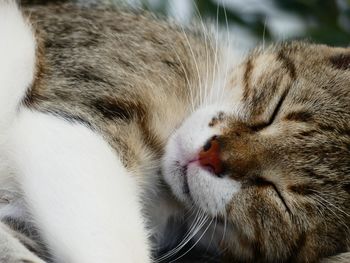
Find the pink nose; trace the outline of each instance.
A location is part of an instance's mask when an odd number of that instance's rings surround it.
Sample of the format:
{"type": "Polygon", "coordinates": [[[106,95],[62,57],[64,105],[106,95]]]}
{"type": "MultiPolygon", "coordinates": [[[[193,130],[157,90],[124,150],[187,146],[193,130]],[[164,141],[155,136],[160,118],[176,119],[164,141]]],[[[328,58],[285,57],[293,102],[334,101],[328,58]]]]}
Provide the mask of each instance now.
{"type": "Polygon", "coordinates": [[[218,175],[222,172],[223,168],[222,167],[222,163],[220,159],[220,147],[217,139],[215,135],[214,137],[209,140],[204,146],[202,150],[200,151],[199,156],[199,161],[200,165],[207,169],[212,171],[214,174],[218,175]]]}

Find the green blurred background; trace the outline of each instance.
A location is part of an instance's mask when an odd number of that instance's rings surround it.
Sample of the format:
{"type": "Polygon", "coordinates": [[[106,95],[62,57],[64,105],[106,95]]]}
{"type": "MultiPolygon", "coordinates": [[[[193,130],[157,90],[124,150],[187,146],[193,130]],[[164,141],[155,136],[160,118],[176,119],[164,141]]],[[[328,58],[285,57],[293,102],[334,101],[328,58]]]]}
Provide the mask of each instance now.
{"type": "Polygon", "coordinates": [[[110,4],[120,4],[120,2],[126,2],[135,7],[145,8],[164,15],[174,17],[185,24],[190,22],[193,18],[206,20],[217,21],[225,29],[227,21],[230,34],[236,38],[238,46],[248,48],[254,47],[257,43],[293,39],[306,39],[313,42],[322,43],[338,46],[348,46],[350,42],[350,0],[17,0],[23,3],[32,3],[67,2],[76,1],[82,3],[89,3],[104,2],[110,4]]]}
{"type": "MultiPolygon", "coordinates": [[[[239,38],[247,38],[241,43],[250,43],[253,45],[263,40],[267,42],[271,41],[291,39],[307,39],[314,42],[340,46],[348,46],[350,42],[350,0],[128,0],[132,5],[136,5],[167,15],[178,17],[185,23],[189,21],[194,17],[198,18],[199,14],[205,20],[209,19],[214,21],[218,20],[221,25],[226,26],[226,17],[231,31],[239,38]]],[[[114,2],[119,0],[106,0],[114,2]]]]}

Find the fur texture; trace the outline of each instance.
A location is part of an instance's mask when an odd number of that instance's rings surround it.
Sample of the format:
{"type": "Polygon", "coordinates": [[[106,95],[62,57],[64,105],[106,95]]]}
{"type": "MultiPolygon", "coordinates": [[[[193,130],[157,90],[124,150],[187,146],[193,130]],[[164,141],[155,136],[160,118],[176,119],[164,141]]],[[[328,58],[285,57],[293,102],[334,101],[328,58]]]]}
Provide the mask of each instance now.
{"type": "MultiPolygon", "coordinates": [[[[150,241],[157,247],[166,241],[167,225],[174,218],[181,223],[185,214],[190,230],[182,243],[169,252],[159,256],[158,261],[178,260],[178,253],[192,242],[201,244],[205,251],[214,251],[221,259],[230,262],[320,262],[347,262],[349,247],[349,199],[350,91],[349,50],[302,43],[279,44],[265,50],[257,49],[241,62],[224,40],[206,30],[202,25],[192,28],[183,28],[143,13],[65,5],[29,8],[25,10],[35,30],[36,47],[30,30],[14,5],[1,5],[0,10],[11,9],[11,19],[20,23],[19,37],[29,36],[29,49],[28,65],[24,67],[23,78],[14,78],[16,70],[1,76],[1,105],[6,105],[0,114],[4,129],[3,158],[11,169],[7,172],[19,186],[15,192],[26,205],[24,213],[35,225],[56,262],[151,262],[150,241]],[[215,140],[216,154],[204,164],[201,156],[213,146],[215,140]],[[168,186],[183,206],[171,197],[168,186]],[[26,95],[18,113],[16,110],[26,91],[26,95]]],[[[11,58],[12,45],[6,45],[2,51],[14,69],[21,69],[23,63],[11,58]]],[[[4,32],[10,32],[6,25],[4,32]]]]}
{"type": "MultiPolygon", "coordinates": [[[[250,54],[236,70],[230,73],[228,85],[233,89],[240,89],[239,104],[232,104],[233,111],[228,111],[220,105],[215,108],[205,107],[207,119],[197,116],[198,111],[191,116],[197,121],[185,122],[170,139],[164,164],[164,175],[176,195],[190,206],[195,205],[215,217],[219,217],[229,226],[224,239],[219,246],[229,252],[228,261],[251,262],[318,262],[322,258],[334,254],[348,251],[349,247],[349,164],[349,121],[350,113],[349,50],[296,42],[277,45],[264,50],[258,49],[250,54]],[[218,155],[222,168],[219,174],[200,164],[200,152],[209,148],[204,142],[214,136],[219,149],[218,155]],[[204,135],[203,146],[195,144],[204,135]],[[218,122],[217,113],[222,111],[224,116],[218,122]],[[184,158],[188,153],[193,156],[183,163],[184,158]],[[213,121],[208,121],[208,116],[212,116],[213,121]],[[226,187],[232,184],[228,193],[226,187]],[[195,139],[188,142],[192,135],[195,139]],[[213,130],[208,134],[207,129],[213,130]],[[227,192],[231,197],[227,199],[227,192]],[[220,182],[226,186],[220,186],[220,182]]],[[[346,260],[346,254],[341,257],[329,260],[346,260]]]]}

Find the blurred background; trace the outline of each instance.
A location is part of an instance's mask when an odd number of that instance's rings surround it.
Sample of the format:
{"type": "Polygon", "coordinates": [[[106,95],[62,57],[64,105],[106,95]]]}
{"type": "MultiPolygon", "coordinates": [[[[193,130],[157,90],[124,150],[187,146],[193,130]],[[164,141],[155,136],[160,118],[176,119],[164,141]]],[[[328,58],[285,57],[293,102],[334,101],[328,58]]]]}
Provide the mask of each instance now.
{"type": "MultiPolygon", "coordinates": [[[[350,0],[105,0],[103,1],[113,3],[122,2],[127,2],[134,6],[148,9],[164,15],[173,17],[183,23],[188,23],[194,18],[206,20],[218,21],[221,27],[226,27],[226,20],[231,35],[236,39],[238,45],[248,49],[262,42],[277,41],[291,39],[306,39],[313,42],[322,43],[338,46],[348,46],[350,43],[350,0]]],[[[85,2],[90,0],[79,0],[85,2]]]]}
{"type": "Polygon", "coordinates": [[[27,2],[31,3],[66,2],[77,1],[81,3],[89,3],[104,2],[108,4],[117,5],[122,3],[126,3],[138,8],[147,9],[163,15],[172,17],[184,24],[190,23],[194,19],[202,19],[205,21],[211,20],[214,24],[218,23],[221,28],[228,29],[230,36],[233,36],[236,46],[242,49],[249,49],[263,42],[266,44],[272,41],[278,41],[292,39],[306,39],[313,42],[322,43],[337,46],[349,46],[350,42],[350,0],[18,0],[23,3],[27,2]]]}

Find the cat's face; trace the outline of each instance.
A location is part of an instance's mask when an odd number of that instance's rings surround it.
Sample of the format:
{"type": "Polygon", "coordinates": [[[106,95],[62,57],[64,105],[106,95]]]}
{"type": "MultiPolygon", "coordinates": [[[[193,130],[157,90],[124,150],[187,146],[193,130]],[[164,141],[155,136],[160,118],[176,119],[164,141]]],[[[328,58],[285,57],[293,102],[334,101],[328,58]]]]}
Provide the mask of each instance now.
{"type": "Polygon", "coordinates": [[[212,216],[226,219],[229,226],[222,246],[233,258],[257,262],[283,262],[289,260],[296,262],[313,262],[320,257],[345,251],[349,248],[350,198],[350,50],[298,43],[292,43],[254,52],[232,73],[227,82],[239,97],[235,102],[208,106],[193,113],[172,136],[167,146],[163,164],[164,177],[176,196],[189,207],[195,206],[212,216]]]}

